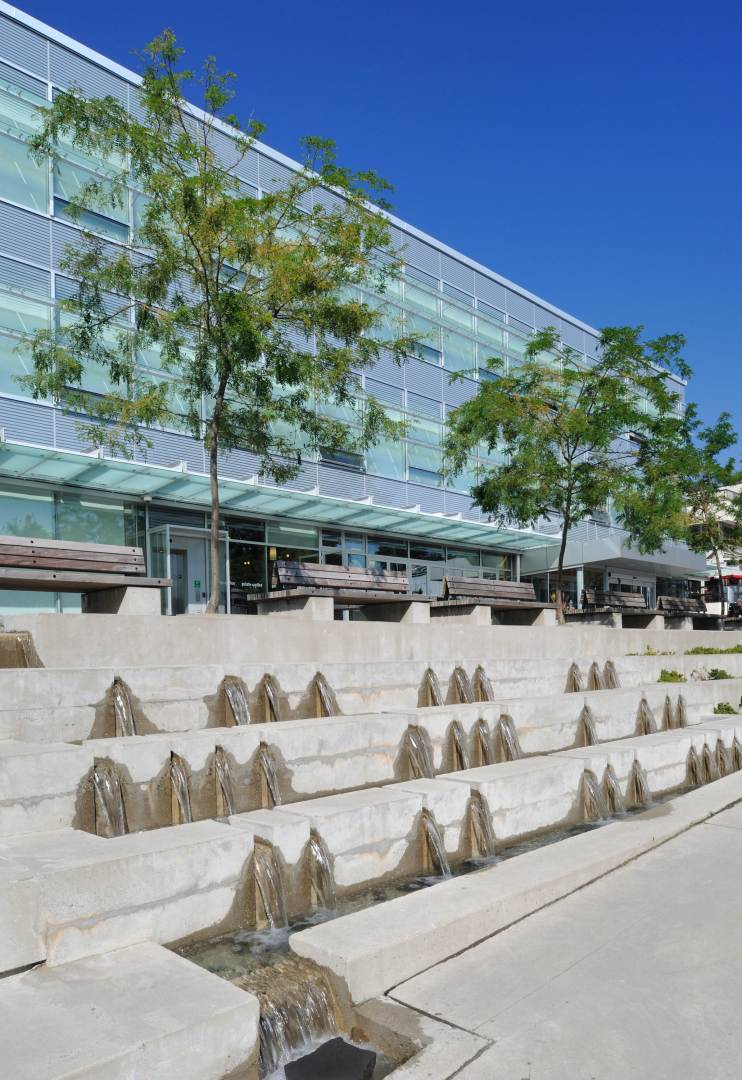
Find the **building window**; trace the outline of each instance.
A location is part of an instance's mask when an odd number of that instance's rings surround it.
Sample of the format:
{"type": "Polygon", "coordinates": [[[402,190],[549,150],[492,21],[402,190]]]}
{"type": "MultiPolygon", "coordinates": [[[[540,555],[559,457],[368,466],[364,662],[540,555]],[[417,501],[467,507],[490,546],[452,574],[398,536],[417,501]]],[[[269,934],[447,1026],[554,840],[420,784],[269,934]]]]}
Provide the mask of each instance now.
{"type": "Polygon", "coordinates": [[[38,164],[32,160],[24,143],[0,133],[0,196],[41,213],[48,213],[48,170],[45,162],[38,164]]]}

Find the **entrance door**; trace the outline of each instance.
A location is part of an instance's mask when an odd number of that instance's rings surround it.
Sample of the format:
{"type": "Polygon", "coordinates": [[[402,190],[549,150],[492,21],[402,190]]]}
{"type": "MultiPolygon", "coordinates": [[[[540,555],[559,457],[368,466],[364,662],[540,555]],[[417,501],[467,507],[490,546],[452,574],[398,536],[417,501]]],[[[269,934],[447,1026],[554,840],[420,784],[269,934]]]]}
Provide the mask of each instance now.
{"type": "Polygon", "coordinates": [[[187,554],[184,549],[170,549],[170,571],[172,582],[172,614],[186,614],[188,601],[187,590],[187,554]]]}

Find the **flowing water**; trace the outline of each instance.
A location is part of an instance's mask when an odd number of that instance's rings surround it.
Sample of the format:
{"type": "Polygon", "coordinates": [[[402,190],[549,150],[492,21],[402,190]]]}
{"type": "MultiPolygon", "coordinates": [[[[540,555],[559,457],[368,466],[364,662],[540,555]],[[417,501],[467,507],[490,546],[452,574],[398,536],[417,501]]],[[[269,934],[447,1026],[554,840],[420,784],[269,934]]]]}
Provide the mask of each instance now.
{"type": "Polygon", "coordinates": [[[234,679],[227,679],[224,684],[224,688],[226,696],[235,725],[242,726],[248,725],[250,721],[249,708],[242,684],[234,679]]]}
{"type": "Polygon", "coordinates": [[[490,809],[485,796],[480,792],[472,790],[469,799],[469,811],[471,827],[472,847],[472,853],[475,858],[492,858],[495,853],[496,840],[493,827],[490,809]]]}
{"type": "Polygon", "coordinates": [[[607,813],[602,791],[596,775],[590,769],[585,769],[582,775],[580,787],[580,792],[583,820],[587,822],[597,822],[602,820],[606,817],[607,813]]]}
{"type": "Polygon", "coordinates": [[[281,714],[278,685],[272,675],[266,674],[263,679],[263,692],[265,696],[267,711],[266,720],[270,722],[281,722],[281,714]]]}
{"type": "Polygon", "coordinates": [[[403,746],[409,764],[411,779],[433,778],[435,774],[432,744],[426,729],[418,725],[408,725],[403,740],[403,746]]]}
{"type": "Polygon", "coordinates": [[[93,773],[93,782],[96,799],[96,815],[101,814],[107,827],[108,834],[112,836],[122,836],[128,832],[128,828],[122,789],[119,775],[114,765],[100,761],[94,764],[93,773]]]}
{"type": "Polygon", "coordinates": [[[474,694],[471,682],[467,673],[463,667],[457,666],[454,670],[454,678],[459,702],[463,704],[472,703],[474,700],[474,694]]]}
{"type": "Polygon", "coordinates": [[[675,720],[675,728],[684,728],[688,726],[688,721],[686,703],[682,694],[679,694],[676,705],[675,720]]]}
{"type": "Polygon", "coordinates": [[[451,871],[440,828],[432,812],[427,809],[422,810],[422,822],[423,832],[431,864],[436,874],[442,877],[451,877],[451,871]]]}
{"type": "Polygon", "coordinates": [[[733,741],[731,754],[733,767],[736,772],[742,770],[742,745],[735,734],[733,741]]]}
{"type": "Polygon", "coordinates": [[[649,786],[646,773],[639,762],[635,760],[632,765],[629,776],[628,789],[629,800],[634,807],[646,807],[649,803],[651,798],[649,786]]]}
{"type": "Polygon", "coordinates": [[[734,770],[732,755],[729,748],[726,747],[722,739],[718,737],[715,752],[717,769],[719,777],[723,777],[731,774],[734,770]]]}
{"type": "Polygon", "coordinates": [[[113,680],[112,693],[115,723],[115,732],[117,736],[136,736],[136,729],[129,694],[124,682],[117,677],[113,680]]]}
{"type": "Polygon", "coordinates": [[[228,757],[222,746],[216,746],[214,759],[216,780],[218,785],[217,798],[218,807],[221,811],[220,816],[230,816],[236,814],[236,807],[228,757]]]}
{"type": "Polygon", "coordinates": [[[334,880],[329,853],[323,840],[319,834],[312,830],[310,834],[307,851],[309,863],[309,876],[313,893],[318,907],[332,911],[337,908],[337,903],[334,880]]]}
{"type": "Polygon", "coordinates": [[[274,807],[281,805],[282,799],[274,761],[270,748],[265,742],[261,742],[256,755],[257,766],[265,785],[270,804],[274,807]]]}
{"type": "Polygon", "coordinates": [[[704,744],[702,755],[702,761],[704,778],[707,783],[719,779],[719,772],[715,755],[711,748],[706,744],[704,744]]]}
{"type": "Polygon", "coordinates": [[[625,813],[625,806],[619,783],[612,765],[608,764],[605,769],[603,779],[603,794],[608,813],[612,815],[617,814],[625,813]]]}
{"type": "Polygon", "coordinates": [[[603,675],[597,661],[593,661],[589,668],[587,680],[587,688],[589,691],[602,690],[606,688],[603,680],[603,675]]]}
{"type": "Polygon", "coordinates": [[[254,847],[254,866],[257,893],[265,923],[271,930],[287,926],[288,922],[282,874],[274,848],[267,843],[256,840],[254,847]]]}
{"type": "Polygon", "coordinates": [[[599,741],[597,735],[594,717],[589,704],[585,703],[580,713],[578,720],[578,745],[586,747],[596,745],[599,741]]]}
{"type": "Polygon", "coordinates": [[[428,668],[425,673],[424,678],[424,686],[426,694],[426,702],[428,706],[443,706],[443,698],[439,680],[435,672],[432,668],[428,668]]]}
{"type": "Polygon", "coordinates": [[[603,674],[603,684],[606,689],[615,689],[620,688],[620,680],[614,662],[609,659],[604,663],[603,674]]]}
{"type": "Polygon", "coordinates": [[[691,746],[687,758],[687,779],[690,786],[695,787],[699,786],[704,783],[704,773],[702,764],[698,754],[694,746],[691,746]]]}
{"type": "Polygon", "coordinates": [[[475,744],[478,751],[479,763],[482,765],[489,765],[494,763],[494,755],[491,735],[488,723],[484,718],[479,718],[476,723],[474,729],[475,744]]]}
{"type": "Polygon", "coordinates": [[[474,682],[477,700],[484,702],[489,702],[494,701],[494,689],[491,681],[483,666],[479,665],[475,671],[474,682]]]}
{"type": "Polygon", "coordinates": [[[454,720],[451,725],[450,729],[453,751],[454,771],[467,770],[471,768],[471,764],[467,744],[465,731],[460,721],[454,720]]]}
{"type": "Polygon", "coordinates": [[[190,792],[187,774],[183,760],[179,755],[173,752],[171,756],[170,769],[170,777],[172,792],[178,809],[179,823],[191,823],[193,819],[192,812],[190,792]]]}
{"type": "Polygon", "coordinates": [[[665,698],[663,706],[662,723],[663,730],[672,730],[675,726],[675,714],[671,699],[668,693],[665,698]]]}
{"type": "Polygon", "coordinates": [[[329,717],[338,715],[339,711],[336,702],[335,697],[325,677],[320,671],[314,677],[313,684],[320,711],[319,716],[329,717]]]}
{"type": "Polygon", "coordinates": [[[520,745],[519,740],[513,719],[507,714],[503,713],[500,717],[497,726],[497,733],[501,750],[501,759],[505,761],[519,760],[522,756],[522,751],[520,745]]]}
{"type": "Polygon", "coordinates": [[[644,736],[656,732],[656,726],[653,712],[646,699],[642,697],[638,706],[636,722],[637,726],[637,735],[644,736]]]}
{"type": "Polygon", "coordinates": [[[584,688],[582,675],[579,667],[576,662],[572,662],[568,670],[565,692],[581,692],[584,688]]]}

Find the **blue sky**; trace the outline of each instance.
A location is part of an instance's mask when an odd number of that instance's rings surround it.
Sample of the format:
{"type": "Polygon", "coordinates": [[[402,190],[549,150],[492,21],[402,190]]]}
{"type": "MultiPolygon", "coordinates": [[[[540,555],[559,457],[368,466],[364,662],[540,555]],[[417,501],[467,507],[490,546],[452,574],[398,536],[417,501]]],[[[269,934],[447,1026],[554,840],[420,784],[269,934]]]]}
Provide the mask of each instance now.
{"type": "Polygon", "coordinates": [[[708,421],[727,408],[742,430],[742,339],[737,326],[742,295],[741,11],[735,2],[698,4],[629,0],[610,6],[591,3],[451,4],[434,0],[380,1],[368,8],[332,0],[316,4],[277,0],[264,4],[145,2],[138,0],[111,6],[87,0],[66,4],[26,0],[22,9],[125,65],[137,67],[133,52],[167,25],[174,29],[194,65],[208,52],[238,74],[238,111],[267,123],[266,141],[293,157],[303,133],[335,138],[344,164],[375,169],[395,184],[394,209],[403,218],[595,326],[643,323],[650,334],[679,330],[688,338],[686,355],[695,373],[689,392],[708,421]]]}

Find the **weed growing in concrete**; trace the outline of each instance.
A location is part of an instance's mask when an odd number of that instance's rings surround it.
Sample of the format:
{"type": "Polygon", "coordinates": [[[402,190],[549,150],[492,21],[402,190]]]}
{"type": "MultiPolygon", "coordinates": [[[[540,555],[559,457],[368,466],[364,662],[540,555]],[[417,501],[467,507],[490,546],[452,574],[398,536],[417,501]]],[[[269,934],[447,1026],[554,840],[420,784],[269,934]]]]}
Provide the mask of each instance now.
{"type": "Polygon", "coordinates": [[[658,682],[663,683],[679,683],[686,682],[686,678],[684,674],[676,670],[663,668],[660,673],[658,682]]]}
{"type": "Polygon", "coordinates": [[[739,711],[727,702],[720,702],[715,706],[713,711],[715,715],[737,715],[739,711]]]}

